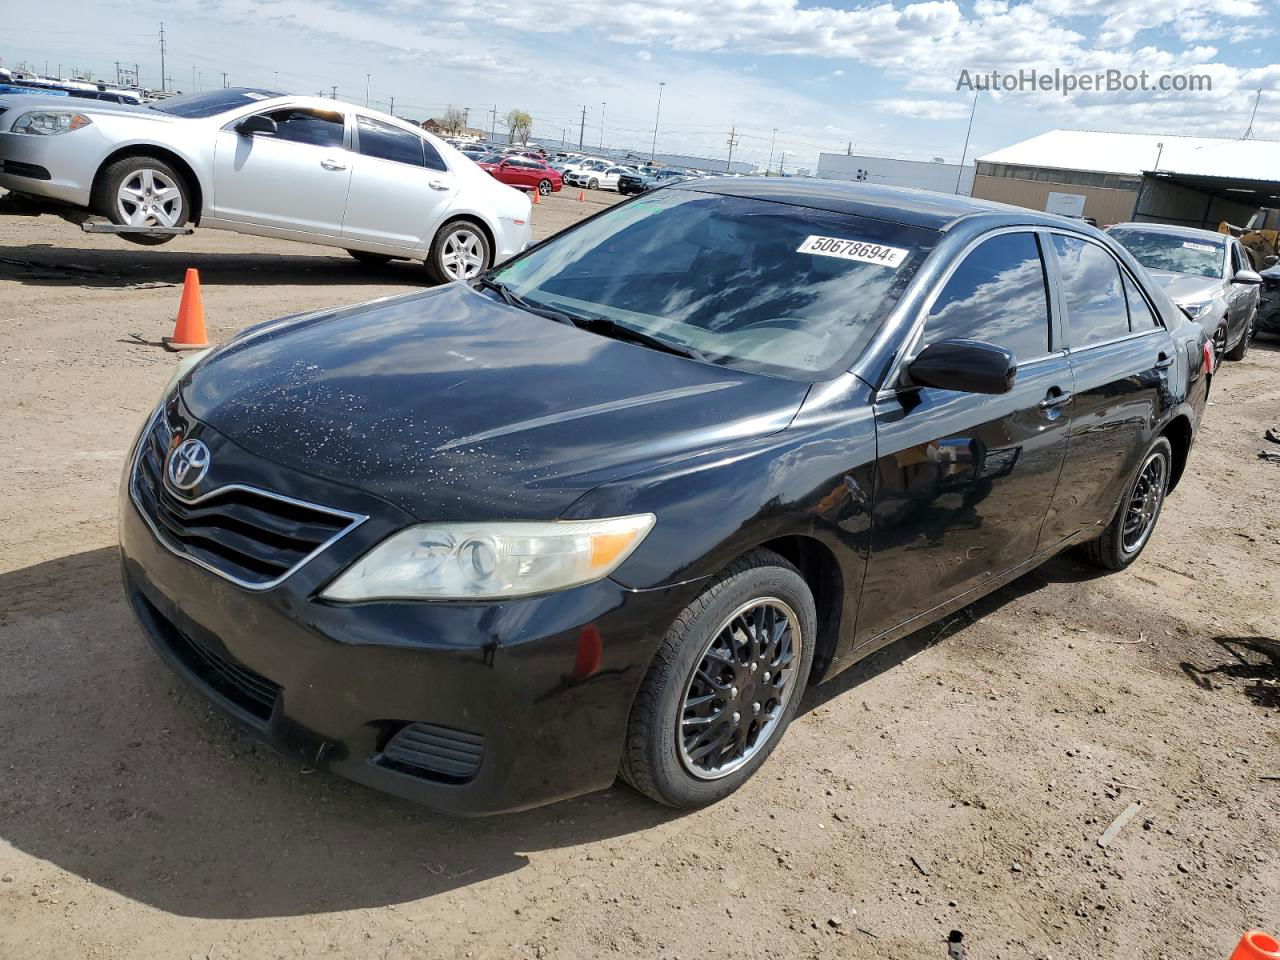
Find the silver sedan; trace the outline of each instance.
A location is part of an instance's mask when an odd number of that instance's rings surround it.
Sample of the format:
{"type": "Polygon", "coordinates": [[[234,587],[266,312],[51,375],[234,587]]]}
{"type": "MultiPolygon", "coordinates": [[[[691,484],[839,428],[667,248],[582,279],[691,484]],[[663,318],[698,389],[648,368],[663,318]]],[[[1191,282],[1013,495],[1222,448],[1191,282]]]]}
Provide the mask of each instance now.
{"type": "MultiPolygon", "coordinates": [[[[369,109],[322,98],[288,96],[251,88],[232,88],[175,97],[144,106],[29,95],[0,98],[0,186],[21,194],[74,204],[128,227],[178,227],[188,224],[339,247],[365,262],[420,258],[436,281],[468,279],[524,249],[531,241],[531,202],[523,193],[498,182],[453,147],[403,120],[369,109]]],[[[141,243],[165,243],[166,236],[125,232],[122,237],[141,243]]]]}

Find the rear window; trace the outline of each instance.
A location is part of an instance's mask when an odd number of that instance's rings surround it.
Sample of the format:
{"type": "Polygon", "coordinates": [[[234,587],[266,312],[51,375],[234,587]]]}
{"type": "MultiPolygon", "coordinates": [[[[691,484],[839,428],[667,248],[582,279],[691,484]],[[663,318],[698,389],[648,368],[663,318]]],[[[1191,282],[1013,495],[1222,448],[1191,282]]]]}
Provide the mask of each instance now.
{"type": "Polygon", "coordinates": [[[827,378],[847,369],[877,331],[939,236],[936,231],[779,203],[672,188],[614,208],[559,235],[500,269],[494,276],[526,300],[586,318],[602,318],[701,353],[714,363],[809,381],[827,378]]]}
{"type": "Polygon", "coordinates": [[[231,88],[171,97],[159,102],[147,105],[153,110],[186,118],[206,118],[281,96],[282,94],[264,89],[242,88],[231,88]]]}

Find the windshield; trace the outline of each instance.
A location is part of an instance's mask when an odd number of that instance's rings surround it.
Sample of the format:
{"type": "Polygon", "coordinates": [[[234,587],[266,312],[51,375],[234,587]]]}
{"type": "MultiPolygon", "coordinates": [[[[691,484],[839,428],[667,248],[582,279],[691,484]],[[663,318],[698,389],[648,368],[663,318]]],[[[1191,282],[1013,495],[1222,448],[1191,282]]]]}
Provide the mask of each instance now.
{"type": "Polygon", "coordinates": [[[272,99],[284,95],[270,90],[243,88],[229,88],[205,92],[176,96],[148,105],[154,110],[187,118],[206,118],[260,101],[272,99]]]}
{"type": "Polygon", "coordinates": [[[1126,228],[1117,228],[1109,231],[1109,235],[1127,248],[1134,257],[1148,269],[1173,272],[1211,278],[1221,278],[1223,270],[1224,246],[1221,241],[1205,238],[1126,228]]]}
{"type": "Polygon", "coordinates": [[[611,322],[734,367],[810,381],[836,375],[847,367],[875,333],[940,235],[930,230],[773,202],[673,188],[617,206],[565,232],[499,270],[492,276],[530,304],[557,309],[580,318],[611,322]]]}

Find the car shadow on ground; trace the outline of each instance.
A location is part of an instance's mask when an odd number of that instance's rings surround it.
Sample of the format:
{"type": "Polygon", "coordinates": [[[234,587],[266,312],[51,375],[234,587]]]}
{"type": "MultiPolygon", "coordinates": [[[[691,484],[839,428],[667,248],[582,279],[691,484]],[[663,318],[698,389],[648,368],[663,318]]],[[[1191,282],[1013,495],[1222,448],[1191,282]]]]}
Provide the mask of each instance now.
{"type": "MultiPolygon", "coordinates": [[[[0,575],[0,747],[0,841],[90,882],[173,914],[209,918],[295,916],[415,901],[519,870],[530,852],[579,845],[648,830],[680,817],[623,786],[536,810],[479,820],[446,817],[281,758],[219,717],[204,699],[161,663],[137,628],[120,591],[118,553],[114,547],[88,551],[0,575]]],[[[1000,606],[1054,581],[1079,579],[1090,570],[1061,557],[945,620],[896,642],[806,696],[806,710],[864,683],[1000,606]]]]}
{"type": "Polygon", "coordinates": [[[272,285],[345,286],[400,284],[432,286],[420,261],[394,261],[379,266],[360,263],[343,252],[285,255],[258,252],[234,253],[201,252],[128,246],[123,249],[83,248],[38,244],[9,248],[0,253],[0,279],[36,286],[62,286],[104,288],[132,288],[155,285],[181,285],[187,268],[198,268],[202,285],[272,285]]]}
{"type": "Polygon", "coordinates": [[[1184,661],[1179,665],[1190,680],[1203,690],[1212,692],[1218,685],[1215,679],[1224,679],[1237,682],[1232,684],[1257,706],[1270,710],[1280,710],[1280,640],[1259,636],[1219,636],[1212,639],[1225,656],[1223,662],[1213,666],[1203,667],[1184,661]],[[1236,686],[1242,682],[1244,687],[1236,686]]]}

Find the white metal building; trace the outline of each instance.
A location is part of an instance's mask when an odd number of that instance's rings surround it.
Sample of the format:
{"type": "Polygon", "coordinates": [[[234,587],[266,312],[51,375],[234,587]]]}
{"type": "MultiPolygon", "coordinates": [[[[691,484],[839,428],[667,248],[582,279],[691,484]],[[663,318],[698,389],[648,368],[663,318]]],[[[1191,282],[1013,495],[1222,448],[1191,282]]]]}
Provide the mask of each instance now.
{"type": "Polygon", "coordinates": [[[973,187],[975,167],[967,164],[962,171],[960,165],[939,160],[926,161],[821,152],[816,176],[820,178],[866,182],[882,185],[922,189],[951,194],[969,195],[973,187]]]}

